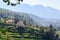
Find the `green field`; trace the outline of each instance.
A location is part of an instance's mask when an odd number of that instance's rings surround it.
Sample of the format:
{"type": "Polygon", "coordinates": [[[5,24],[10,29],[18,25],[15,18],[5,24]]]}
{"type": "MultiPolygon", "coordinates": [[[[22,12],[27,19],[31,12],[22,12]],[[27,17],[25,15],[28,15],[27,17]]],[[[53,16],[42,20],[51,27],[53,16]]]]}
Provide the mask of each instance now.
{"type": "Polygon", "coordinates": [[[60,31],[58,31],[55,33],[59,35],[59,39],[60,37],[60,31]]]}

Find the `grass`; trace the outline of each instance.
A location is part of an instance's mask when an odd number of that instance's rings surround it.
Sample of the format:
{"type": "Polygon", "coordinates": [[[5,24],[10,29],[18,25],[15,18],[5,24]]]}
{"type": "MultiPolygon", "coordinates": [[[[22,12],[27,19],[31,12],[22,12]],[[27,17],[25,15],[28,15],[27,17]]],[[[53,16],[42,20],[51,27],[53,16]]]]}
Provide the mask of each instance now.
{"type": "MultiPolygon", "coordinates": [[[[25,37],[17,38],[18,37],[15,38],[11,36],[15,36],[13,35],[7,35],[9,36],[5,35],[2,35],[3,39],[0,40],[8,40],[6,39],[11,40],[35,40],[32,38],[23,38],[25,37]]],[[[20,35],[14,35],[16,36],[20,37],[20,35]]]]}
{"type": "Polygon", "coordinates": [[[60,37],[60,31],[58,31],[55,33],[59,35],[59,39],[60,37]]]}

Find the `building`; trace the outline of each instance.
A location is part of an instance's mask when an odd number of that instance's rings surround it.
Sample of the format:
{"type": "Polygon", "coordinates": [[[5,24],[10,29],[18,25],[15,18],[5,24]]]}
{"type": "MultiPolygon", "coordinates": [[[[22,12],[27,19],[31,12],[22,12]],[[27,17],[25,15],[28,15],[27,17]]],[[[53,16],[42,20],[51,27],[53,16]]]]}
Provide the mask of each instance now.
{"type": "Polygon", "coordinates": [[[24,23],[22,21],[18,21],[16,25],[18,27],[25,27],[24,23]]]}
{"type": "Polygon", "coordinates": [[[6,23],[9,24],[14,24],[16,22],[13,20],[6,20],[6,23]]]}

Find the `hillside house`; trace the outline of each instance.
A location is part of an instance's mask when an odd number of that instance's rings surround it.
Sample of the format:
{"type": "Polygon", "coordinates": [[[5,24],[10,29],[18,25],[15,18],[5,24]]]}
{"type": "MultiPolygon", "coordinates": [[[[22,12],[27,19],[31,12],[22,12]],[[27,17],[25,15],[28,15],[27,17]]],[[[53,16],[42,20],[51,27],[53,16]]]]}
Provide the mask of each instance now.
{"type": "Polygon", "coordinates": [[[9,24],[14,24],[16,22],[13,20],[6,20],[6,23],[9,24]]]}
{"type": "Polygon", "coordinates": [[[20,22],[17,22],[16,26],[19,27],[25,27],[24,23],[22,21],[18,21],[20,22]]]}

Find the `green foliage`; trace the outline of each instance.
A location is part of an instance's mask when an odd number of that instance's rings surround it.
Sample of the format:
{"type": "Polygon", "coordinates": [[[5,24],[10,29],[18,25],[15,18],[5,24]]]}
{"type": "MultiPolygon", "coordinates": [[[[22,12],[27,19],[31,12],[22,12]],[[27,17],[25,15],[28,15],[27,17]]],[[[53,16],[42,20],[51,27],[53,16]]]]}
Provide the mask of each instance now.
{"type": "MultiPolygon", "coordinates": [[[[22,27],[22,26],[20,26],[16,28],[16,27],[14,27],[12,24],[11,26],[13,26],[13,27],[10,27],[10,28],[4,28],[4,27],[0,27],[0,38],[1,40],[7,38],[8,40],[59,40],[60,38],[59,37],[58,34],[56,34],[56,30],[54,29],[52,24],[49,27],[38,27],[37,25],[36,27],[31,27],[30,25],[29,27],[22,27]],[[2,35],[6,35],[6,36],[2,36],[2,35]],[[8,31],[8,34],[7,31],[8,31]],[[7,30],[7,29],[9,29],[7,30]],[[9,30],[9,31],[8,31],[9,30]],[[6,33],[6,34],[5,34],[6,33]]],[[[10,26],[9,24],[8,26],[10,26]]],[[[3,23],[2,23],[3,24],[3,23]]],[[[6,24],[5,24],[6,25],[6,24]]]]}
{"type": "Polygon", "coordinates": [[[1,30],[2,33],[6,33],[7,31],[7,29],[3,28],[1,30]]]}
{"type": "Polygon", "coordinates": [[[5,23],[5,19],[1,18],[0,19],[0,23],[5,23]]]}

